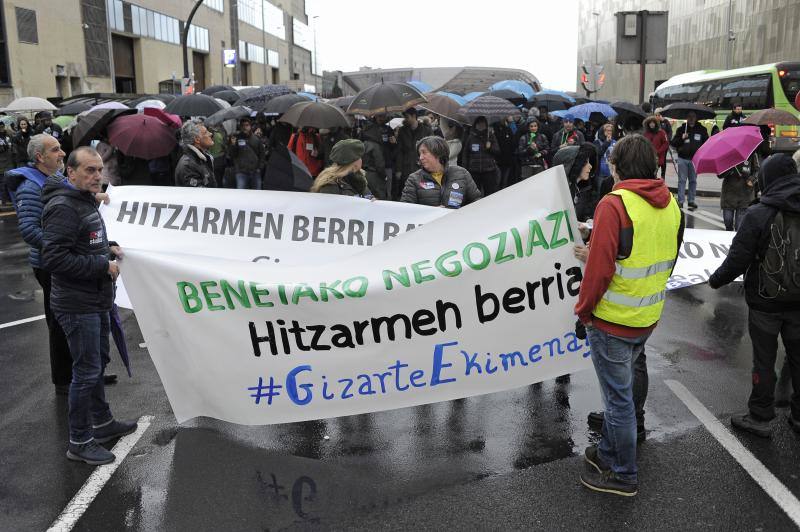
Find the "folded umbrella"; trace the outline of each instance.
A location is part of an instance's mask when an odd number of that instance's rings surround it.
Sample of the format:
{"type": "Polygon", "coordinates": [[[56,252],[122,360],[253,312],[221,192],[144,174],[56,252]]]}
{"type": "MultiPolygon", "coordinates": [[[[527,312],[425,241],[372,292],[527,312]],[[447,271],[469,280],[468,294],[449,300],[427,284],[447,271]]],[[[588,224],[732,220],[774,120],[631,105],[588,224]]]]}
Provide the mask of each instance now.
{"type": "Polygon", "coordinates": [[[755,126],[741,126],[726,129],[708,139],[696,152],[692,160],[698,174],[707,173],[719,175],[735,166],[744,162],[750,157],[763,140],[759,127],[755,126]]]}
{"type": "Polygon", "coordinates": [[[432,93],[426,95],[428,102],[420,104],[419,107],[445,118],[458,122],[467,123],[467,118],[458,112],[467,103],[461,104],[451,97],[440,94],[432,93]]]}
{"type": "Polygon", "coordinates": [[[182,117],[206,117],[211,115],[223,108],[221,104],[211,96],[203,94],[191,94],[177,97],[165,107],[165,111],[182,117]]]}
{"type": "Polygon", "coordinates": [[[128,376],[132,377],[129,357],[122,324],[117,305],[114,304],[110,313],[110,318],[111,332],[114,343],[120,355],[122,361],[126,369],[128,376]]]}
{"type": "Polygon", "coordinates": [[[328,129],[336,127],[347,128],[351,125],[343,111],[336,106],[321,102],[303,102],[295,104],[285,112],[279,121],[287,123],[297,128],[312,127],[318,129],[328,129]]]}
{"type": "Polygon", "coordinates": [[[696,115],[698,120],[713,119],[716,117],[715,111],[710,107],[704,105],[686,102],[677,102],[666,106],[662,110],[662,116],[674,119],[685,120],[690,112],[694,112],[696,115]]]}
{"type": "Polygon", "coordinates": [[[520,110],[508,101],[504,99],[491,96],[486,95],[476,98],[458,111],[462,115],[471,123],[477,118],[481,116],[485,116],[489,123],[497,121],[509,116],[517,117],[521,115],[520,110]]]}
{"type": "Polygon", "coordinates": [[[304,103],[310,101],[306,98],[295,94],[287,94],[275,97],[269,100],[262,109],[263,113],[268,116],[278,116],[283,114],[289,110],[295,103],[304,103]]]}
{"type": "Polygon", "coordinates": [[[218,111],[209,117],[203,122],[210,126],[217,126],[228,120],[237,120],[250,116],[252,111],[249,107],[237,105],[218,111]]]}
{"type": "Polygon", "coordinates": [[[396,82],[385,82],[381,81],[363,90],[356,95],[347,112],[351,114],[360,114],[366,116],[371,116],[396,112],[400,112],[427,101],[426,97],[416,88],[406,83],[396,82]]]}
{"type": "Polygon", "coordinates": [[[99,110],[89,111],[84,115],[78,115],[76,124],[71,131],[71,137],[74,148],[82,145],[87,145],[104,133],[108,124],[118,117],[136,113],[136,109],[97,109],[99,110]]]}
{"type": "Polygon", "coordinates": [[[772,108],[758,111],[746,118],[743,123],[745,124],[758,125],[770,125],[793,126],[800,125],[800,119],[791,113],[781,110],[772,108]]]}
{"type": "Polygon", "coordinates": [[[108,132],[109,144],[119,149],[123,154],[147,160],[163,157],[169,154],[177,144],[177,140],[173,130],[157,118],[147,115],[137,115],[124,116],[117,119],[108,126],[108,132]]]}

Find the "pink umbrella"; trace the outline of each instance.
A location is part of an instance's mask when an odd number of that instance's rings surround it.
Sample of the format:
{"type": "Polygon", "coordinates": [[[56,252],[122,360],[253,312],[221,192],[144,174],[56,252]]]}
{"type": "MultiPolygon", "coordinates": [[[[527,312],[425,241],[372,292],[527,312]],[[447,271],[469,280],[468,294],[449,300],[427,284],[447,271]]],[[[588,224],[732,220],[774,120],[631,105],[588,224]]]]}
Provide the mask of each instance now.
{"type": "Polygon", "coordinates": [[[178,129],[182,126],[182,123],[180,117],[174,114],[168,113],[161,109],[155,108],[144,108],[143,113],[144,114],[158,119],[168,126],[178,129]]]}
{"type": "Polygon", "coordinates": [[[763,139],[759,128],[752,126],[741,126],[729,128],[709,138],[698,150],[692,160],[698,174],[703,173],[710,173],[719,175],[739,164],[745,162],[761,143],[763,139]]]}
{"type": "Polygon", "coordinates": [[[148,160],[154,159],[168,155],[177,143],[174,131],[157,118],[142,114],[135,114],[120,117],[108,126],[108,133],[109,143],[117,148],[126,155],[148,160]]]}

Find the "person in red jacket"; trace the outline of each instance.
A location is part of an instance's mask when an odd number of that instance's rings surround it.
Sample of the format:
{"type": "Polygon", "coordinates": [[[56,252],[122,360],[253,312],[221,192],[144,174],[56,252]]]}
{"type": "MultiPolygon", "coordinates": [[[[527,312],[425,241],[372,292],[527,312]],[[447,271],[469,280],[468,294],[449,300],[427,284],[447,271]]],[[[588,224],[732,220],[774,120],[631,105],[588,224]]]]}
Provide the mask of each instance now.
{"type": "MultiPolygon", "coordinates": [[[[643,123],[644,131],[643,135],[650,141],[654,148],[658,157],[658,168],[665,169],[666,165],[666,155],[669,148],[669,140],[666,133],[662,128],[660,122],[656,116],[648,116],[643,123]]],[[[662,180],[665,173],[663,169],[662,171],[662,180]]]]}
{"type": "Polygon", "coordinates": [[[321,139],[316,129],[310,128],[304,128],[298,132],[293,133],[288,143],[288,147],[306,166],[312,177],[316,177],[322,171],[324,164],[321,139]]]}

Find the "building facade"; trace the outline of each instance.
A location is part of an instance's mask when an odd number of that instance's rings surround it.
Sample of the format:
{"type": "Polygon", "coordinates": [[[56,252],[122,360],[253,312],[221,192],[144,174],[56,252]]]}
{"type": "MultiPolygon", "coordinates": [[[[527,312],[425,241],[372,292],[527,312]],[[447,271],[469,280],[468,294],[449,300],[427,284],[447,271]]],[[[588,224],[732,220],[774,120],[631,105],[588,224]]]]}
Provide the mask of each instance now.
{"type": "Polygon", "coordinates": [[[656,11],[668,11],[667,64],[654,64],[646,66],[645,99],[659,83],[675,75],[699,70],[737,68],[781,61],[800,61],[800,0],[579,0],[578,63],[577,79],[580,79],[581,65],[601,64],[605,75],[605,83],[595,95],[597,99],[638,101],[639,85],[639,65],[616,64],[616,12],[645,10],[656,11]]]}
{"type": "MultiPolygon", "coordinates": [[[[21,96],[67,97],[88,93],[179,93],[184,70],[181,37],[186,20],[196,0],[0,0],[0,106],[21,96]]],[[[241,85],[286,84],[294,89],[315,91],[322,78],[314,74],[313,41],[303,0],[267,1],[263,0],[204,0],[196,11],[188,32],[188,69],[198,91],[207,86],[219,84],[241,85]],[[226,49],[236,50],[238,63],[232,68],[224,66],[223,53],[226,49]]]]}

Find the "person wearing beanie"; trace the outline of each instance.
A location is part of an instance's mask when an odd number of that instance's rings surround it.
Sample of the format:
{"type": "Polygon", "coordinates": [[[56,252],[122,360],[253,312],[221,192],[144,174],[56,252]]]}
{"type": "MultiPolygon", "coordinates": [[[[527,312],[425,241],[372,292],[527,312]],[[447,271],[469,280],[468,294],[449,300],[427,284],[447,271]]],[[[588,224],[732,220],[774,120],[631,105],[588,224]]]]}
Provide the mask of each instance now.
{"type": "Polygon", "coordinates": [[[551,152],[555,154],[563,147],[579,145],[584,143],[585,139],[583,133],[575,128],[575,118],[570,114],[566,114],[562,119],[562,128],[555,133],[551,139],[551,152]]]}
{"type": "Polygon", "coordinates": [[[787,154],[775,154],[765,160],[758,175],[759,184],[762,194],[748,209],[733,240],[725,261],[708,279],[709,287],[717,289],[744,275],[745,300],[749,308],[748,318],[749,332],[753,349],[752,391],[748,403],[748,411],[731,417],[733,427],[767,438],[772,434],[772,421],[775,417],[775,368],[779,333],[783,339],[795,392],[791,398],[791,411],[786,421],[800,434],[800,360],[800,285],[796,280],[786,282],[787,277],[796,279],[800,274],[800,240],[797,236],[800,232],[800,175],[794,161],[787,154]]]}
{"type": "Polygon", "coordinates": [[[373,195],[368,186],[366,175],[362,168],[362,159],[365,149],[364,143],[356,139],[347,139],[337,142],[332,149],[330,155],[332,165],[324,169],[315,179],[310,191],[315,192],[373,199],[373,195]]]}

